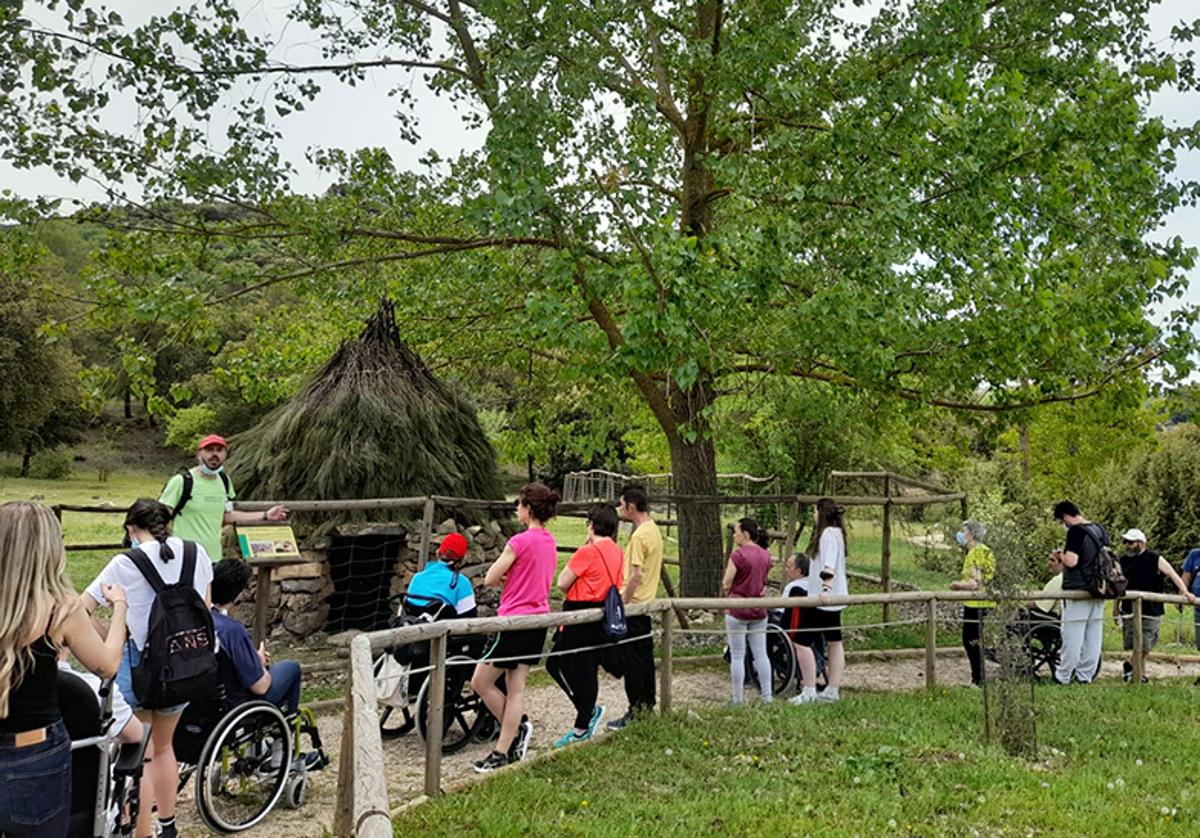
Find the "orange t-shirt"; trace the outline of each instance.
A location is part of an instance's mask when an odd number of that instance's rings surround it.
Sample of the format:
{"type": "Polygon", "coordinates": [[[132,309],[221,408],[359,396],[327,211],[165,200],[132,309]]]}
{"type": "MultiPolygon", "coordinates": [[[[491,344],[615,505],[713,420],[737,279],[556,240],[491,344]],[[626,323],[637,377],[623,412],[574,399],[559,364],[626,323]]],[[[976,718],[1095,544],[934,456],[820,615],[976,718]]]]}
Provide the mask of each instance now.
{"type": "Polygon", "coordinates": [[[565,597],[567,601],[588,602],[599,602],[603,601],[610,587],[615,584],[619,591],[624,583],[623,563],[624,559],[621,548],[611,538],[603,538],[579,548],[572,556],[567,566],[577,577],[565,597]]]}

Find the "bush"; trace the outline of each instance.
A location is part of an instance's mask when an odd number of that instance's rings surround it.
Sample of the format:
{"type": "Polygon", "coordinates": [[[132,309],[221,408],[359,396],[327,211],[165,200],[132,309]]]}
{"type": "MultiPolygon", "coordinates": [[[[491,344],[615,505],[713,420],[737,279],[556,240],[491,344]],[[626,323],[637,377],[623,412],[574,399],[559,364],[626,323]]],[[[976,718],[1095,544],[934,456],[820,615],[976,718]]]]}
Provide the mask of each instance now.
{"type": "Polygon", "coordinates": [[[217,424],[217,417],[215,411],[204,403],[179,410],[168,423],[166,433],[166,444],[185,453],[194,453],[199,440],[213,431],[217,424]]]}
{"type": "Polygon", "coordinates": [[[44,449],[34,454],[30,461],[29,477],[35,479],[62,480],[71,477],[73,462],[73,456],[64,446],[51,449],[44,449]]]}

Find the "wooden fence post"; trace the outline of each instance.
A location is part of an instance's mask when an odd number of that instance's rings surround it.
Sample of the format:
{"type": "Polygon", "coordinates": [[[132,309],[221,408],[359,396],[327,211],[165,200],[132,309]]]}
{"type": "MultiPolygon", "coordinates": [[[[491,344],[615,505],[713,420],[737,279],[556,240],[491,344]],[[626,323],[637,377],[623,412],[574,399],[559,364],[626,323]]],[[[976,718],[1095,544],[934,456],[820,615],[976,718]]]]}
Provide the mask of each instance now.
{"type": "Polygon", "coordinates": [[[795,551],[796,543],[796,531],[798,523],[799,513],[799,501],[793,500],[790,506],[785,533],[784,551],[785,567],[786,562],[790,560],[795,551]]]}
{"type": "Polygon", "coordinates": [[[432,498],[427,498],[424,504],[422,520],[422,536],[418,558],[418,571],[424,569],[430,555],[433,535],[435,508],[436,504],[432,498]]]}
{"type": "Polygon", "coordinates": [[[255,605],[254,639],[256,643],[263,643],[268,636],[273,568],[270,564],[261,564],[256,567],[257,578],[256,582],[255,605]]]}
{"type": "Polygon", "coordinates": [[[378,700],[374,678],[371,644],[367,636],[359,635],[352,641],[347,687],[346,723],[343,729],[334,830],[335,835],[362,838],[391,838],[392,830],[383,753],[378,721],[378,700]]]}
{"type": "Polygon", "coordinates": [[[936,661],[937,623],[936,597],[931,595],[927,601],[925,649],[925,680],[927,689],[933,689],[936,684],[936,675],[935,671],[936,661]]]}
{"type": "MultiPolygon", "coordinates": [[[[881,576],[884,593],[891,591],[890,565],[891,561],[891,540],[892,530],[891,525],[892,505],[890,501],[891,493],[891,478],[885,476],[883,480],[884,496],[882,533],[881,576]]],[[[884,603],[882,610],[882,623],[890,623],[891,613],[890,603],[884,603]]]]}
{"type": "Polygon", "coordinates": [[[1132,675],[1134,683],[1140,685],[1144,676],[1143,655],[1144,646],[1143,637],[1144,618],[1143,613],[1143,599],[1138,595],[1133,601],[1133,611],[1134,635],[1133,640],[1132,661],[1133,671],[1132,675]]]}
{"type": "Polygon", "coordinates": [[[667,607],[661,611],[662,627],[660,670],[660,709],[662,713],[670,713],[672,708],[673,652],[673,622],[674,612],[672,607],[667,607]]]}
{"type": "Polygon", "coordinates": [[[444,633],[432,638],[430,645],[430,662],[433,667],[429,674],[428,697],[428,717],[426,726],[424,794],[428,797],[434,797],[441,792],[441,767],[444,720],[447,646],[448,635],[444,633]]]}

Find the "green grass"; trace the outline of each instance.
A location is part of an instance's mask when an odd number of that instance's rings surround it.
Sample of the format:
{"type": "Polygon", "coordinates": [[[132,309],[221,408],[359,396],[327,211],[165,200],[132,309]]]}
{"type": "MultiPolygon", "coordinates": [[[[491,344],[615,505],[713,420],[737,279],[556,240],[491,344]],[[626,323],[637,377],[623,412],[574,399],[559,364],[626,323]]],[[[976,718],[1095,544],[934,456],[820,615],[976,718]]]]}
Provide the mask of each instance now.
{"type": "Polygon", "coordinates": [[[1200,749],[1195,747],[1195,689],[1180,683],[1143,689],[1104,684],[1090,687],[1037,688],[1039,759],[1015,759],[981,741],[980,694],[966,689],[944,689],[931,694],[861,694],[835,705],[798,708],[782,705],[733,709],[703,708],[641,723],[618,735],[495,777],[482,784],[417,806],[395,821],[394,835],[450,836],[669,835],[1025,835],[1029,834],[1194,835],[1200,831],[1199,795],[1194,780],[1200,770],[1200,749]]]}
{"type": "MultiPolygon", "coordinates": [[[[157,497],[170,472],[154,473],[131,471],[115,471],[106,482],[97,481],[95,469],[77,470],[70,478],[63,480],[45,480],[6,478],[0,480],[0,501],[17,500],[37,500],[48,505],[61,504],[96,505],[109,503],[123,509],[139,497],[157,497]]],[[[67,544],[119,543],[122,539],[121,518],[118,514],[63,512],[64,537],[67,544]]],[[[112,556],[115,551],[68,551],[68,570],[73,583],[80,590],[91,582],[112,556]]]]}

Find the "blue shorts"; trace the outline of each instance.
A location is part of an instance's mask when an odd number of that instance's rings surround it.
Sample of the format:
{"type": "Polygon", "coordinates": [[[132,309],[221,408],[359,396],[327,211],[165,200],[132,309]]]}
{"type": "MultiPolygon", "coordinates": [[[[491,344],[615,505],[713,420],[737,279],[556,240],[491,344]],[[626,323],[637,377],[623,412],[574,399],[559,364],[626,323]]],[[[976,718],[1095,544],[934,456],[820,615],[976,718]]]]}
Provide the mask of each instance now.
{"type": "MultiPolygon", "coordinates": [[[[133,688],[132,681],[132,668],[140,663],[142,655],[132,641],[126,641],[125,649],[115,681],[121,693],[134,712],[143,710],[133,688]]],[[[172,707],[150,711],[157,714],[170,716],[181,714],[188,704],[184,703],[172,707]]]]}

